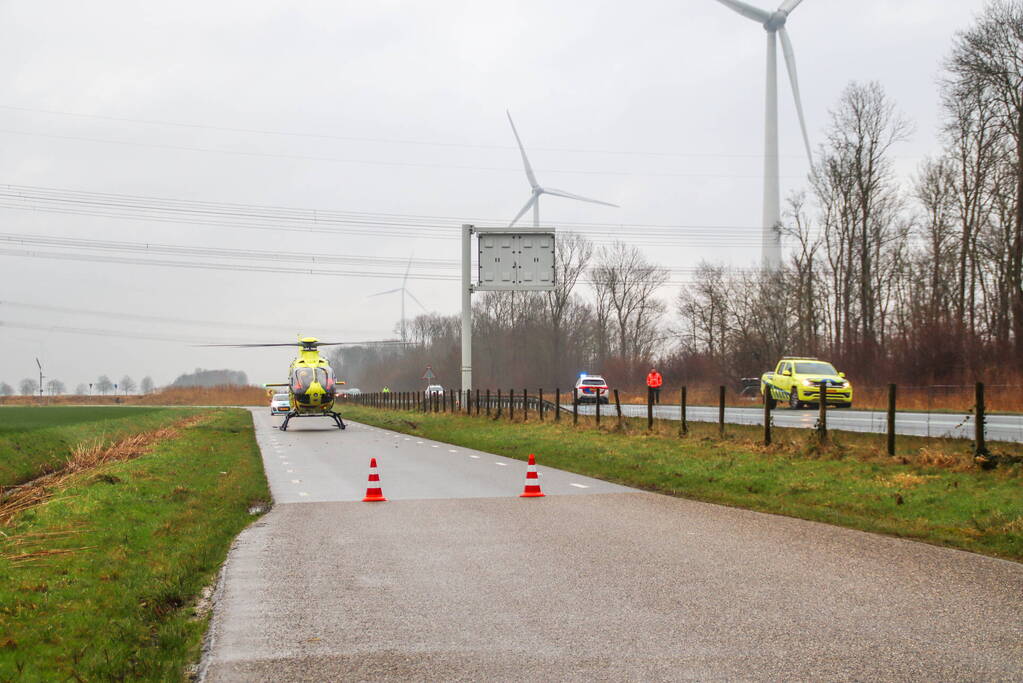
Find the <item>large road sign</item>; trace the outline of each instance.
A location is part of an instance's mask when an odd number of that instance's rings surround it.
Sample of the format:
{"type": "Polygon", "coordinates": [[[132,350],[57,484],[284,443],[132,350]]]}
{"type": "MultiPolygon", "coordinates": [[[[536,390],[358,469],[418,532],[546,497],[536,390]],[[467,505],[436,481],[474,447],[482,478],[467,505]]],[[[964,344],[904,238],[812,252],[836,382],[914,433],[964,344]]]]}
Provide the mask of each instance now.
{"type": "Polygon", "coordinates": [[[478,236],[478,284],[473,288],[482,291],[541,291],[553,289],[555,284],[555,232],[510,232],[480,232],[478,236]]]}

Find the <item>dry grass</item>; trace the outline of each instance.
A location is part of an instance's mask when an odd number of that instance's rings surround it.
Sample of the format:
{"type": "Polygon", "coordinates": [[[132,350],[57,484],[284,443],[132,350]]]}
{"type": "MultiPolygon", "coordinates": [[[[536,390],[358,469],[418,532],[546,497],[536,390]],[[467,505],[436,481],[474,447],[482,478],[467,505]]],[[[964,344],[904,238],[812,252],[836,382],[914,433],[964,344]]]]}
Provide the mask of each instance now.
{"type": "Polygon", "coordinates": [[[152,445],[160,441],[176,437],[181,429],[192,426],[208,418],[201,415],[183,419],[168,427],[132,435],[105,447],[101,444],[79,444],[73,447],[71,454],[59,469],[19,486],[9,487],[6,491],[0,486],[0,527],[9,527],[22,512],[50,500],[56,491],[62,488],[69,478],[109,463],[137,458],[148,451],[152,445]]]}
{"type": "Polygon", "coordinates": [[[166,388],[150,394],[126,395],[104,395],[80,396],[72,395],[50,396],[15,396],[0,398],[0,405],[149,405],[154,406],[171,405],[190,406],[194,405],[213,406],[268,406],[270,399],[266,389],[254,386],[218,386],[214,387],[184,387],[166,388]]]}

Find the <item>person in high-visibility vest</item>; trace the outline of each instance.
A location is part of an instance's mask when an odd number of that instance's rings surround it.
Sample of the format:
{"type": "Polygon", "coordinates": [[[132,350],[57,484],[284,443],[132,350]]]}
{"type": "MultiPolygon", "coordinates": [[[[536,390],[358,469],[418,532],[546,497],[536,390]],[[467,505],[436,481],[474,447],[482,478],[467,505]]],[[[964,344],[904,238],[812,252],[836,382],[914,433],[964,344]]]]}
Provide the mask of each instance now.
{"type": "Polygon", "coordinates": [[[647,376],[646,381],[651,402],[659,404],[660,392],[663,382],[663,376],[654,368],[651,369],[647,376]]]}
{"type": "Polygon", "coordinates": [[[385,385],[382,389],[382,393],[390,393],[391,390],[386,386],[385,385]]]}

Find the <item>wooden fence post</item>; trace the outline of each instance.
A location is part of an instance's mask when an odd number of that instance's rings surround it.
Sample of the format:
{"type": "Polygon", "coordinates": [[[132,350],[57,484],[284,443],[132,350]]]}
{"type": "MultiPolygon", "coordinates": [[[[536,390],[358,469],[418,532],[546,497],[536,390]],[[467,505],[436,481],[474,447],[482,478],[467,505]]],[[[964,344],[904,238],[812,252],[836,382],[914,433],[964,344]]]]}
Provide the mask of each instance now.
{"type": "Polygon", "coordinates": [[[573,388],[573,425],[578,425],[578,388],[573,388]]]}
{"type": "Polygon", "coordinates": [[[827,387],[829,383],[825,379],[818,383],[819,395],[818,399],[819,409],[818,424],[817,429],[821,442],[826,442],[828,437],[827,430],[827,387]]]}
{"type": "Polygon", "coordinates": [[[514,421],[514,389],[510,389],[508,393],[509,403],[509,412],[508,410],[509,421],[514,421]]]}
{"type": "Polygon", "coordinates": [[[887,427],[887,450],[889,456],[895,456],[896,446],[895,425],[896,399],[897,393],[896,384],[892,383],[888,388],[887,427]]]}
{"type": "Polygon", "coordinates": [[[523,418],[524,422],[528,421],[528,389],[524,389],[522,393],[523,399],[523,418]]]}
{"type": "Polygon", "coordinates": [[[619,392],[616,388],[614,391],[615,402],[617,415],[618,425],[620,429],[623,424],[623,418],[621,406],[620,401],[619,392]]]}
{"type": "Polygon", "coordinates": [[[684,436],[688,434],[687,411],[687,386],[683,385],[680,390],[680,435],[684,436]]]}
{"type": "Polygon", "coordinates": [[[768,446],[772,444],[771,423],[771,404],[766,395],[763,404],[763,416],[764,424],[763,437],[764,445],[768,446]]]}
{"type": "Polygon", "coordinates": [[[653,424],[653,389],[648,386],[647,397],[647,427],[648,431],[652,430],[653,424]]]}
{"type": "Polygon", "coordinates": [[[561,399],[560,388],[558,387],[556,388],[555,407],[555,413],[554,422],[560,422],[561,407],[560,403],[561,399]]]}
{"type": "Polygon", "coordinates": [[[725,429],[725,398],[726,388],[724,385],[720,385],[719,390],[719,436],[723,437],[725,429]]]}
{"type": "Polygon", "coordinates": [[[984,387],[983,382],[977,382],[975,389],[975,433],[974,456],[983,456],[988,454],[988,450],[986,446],[985,433],[986,408],[985,404],[984,387]]]}
{"type": "Polygon", "coordinates": [[[539,421],[542,422],[544,421],[544,407],[543,389],[539,387],[538,392],[538,411],[539,421]]]}
{"type": "Polygon", "coordinates": [[[601,419],[600,404],[601,406],[600,398],[599,389],[596,390],[595,407],[595,416],[596,426],[599,427],[601,419]]]}
{"type": "Polygon", "coordinates": [[[502,414],[502,408],[503,410],[502,402],[502,398],[501,389],[498,388],[496,398],[496,413],[495,417],[500,418],[502,414]]]}

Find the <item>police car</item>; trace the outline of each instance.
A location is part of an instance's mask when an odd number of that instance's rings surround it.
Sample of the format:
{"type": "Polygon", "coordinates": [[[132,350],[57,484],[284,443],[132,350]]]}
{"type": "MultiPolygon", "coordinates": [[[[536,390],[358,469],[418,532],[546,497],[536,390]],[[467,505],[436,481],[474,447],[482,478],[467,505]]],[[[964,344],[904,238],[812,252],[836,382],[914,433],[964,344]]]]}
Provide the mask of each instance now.
{"type": "Polygon", "coordinates": [[[607,383],[603,377],[599,375],[592,375],[583,373],[579,377],[575,385],[579,403],[594,403],[609,404],[609,389],[607,383]]]}

